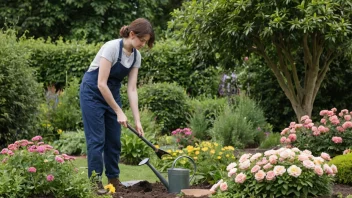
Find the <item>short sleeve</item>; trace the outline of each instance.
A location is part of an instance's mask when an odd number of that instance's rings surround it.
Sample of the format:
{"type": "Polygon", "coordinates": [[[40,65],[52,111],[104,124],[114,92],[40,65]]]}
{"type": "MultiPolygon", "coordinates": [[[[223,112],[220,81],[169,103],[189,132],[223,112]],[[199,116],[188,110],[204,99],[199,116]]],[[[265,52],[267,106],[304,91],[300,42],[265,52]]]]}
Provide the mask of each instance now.
{"type": "Polygon", "coordinates": [[[117,43],[112,41],[108,41],[110,42],[105,43],[102,50],[101,55],[101,57],[103,57],[113,63],[114,62],[116,62],[117,58],[116,59],[117,55],[117,50],[119,46],[118,47],[119,43],[117,41],[117,43]]]}
{"type": "Polygon", "coordinates": [[[137,49],[137,54],[136,61],[133,67],[138,68],[142,67],[141,66],[141,55],[139,51],[137,49]]]}

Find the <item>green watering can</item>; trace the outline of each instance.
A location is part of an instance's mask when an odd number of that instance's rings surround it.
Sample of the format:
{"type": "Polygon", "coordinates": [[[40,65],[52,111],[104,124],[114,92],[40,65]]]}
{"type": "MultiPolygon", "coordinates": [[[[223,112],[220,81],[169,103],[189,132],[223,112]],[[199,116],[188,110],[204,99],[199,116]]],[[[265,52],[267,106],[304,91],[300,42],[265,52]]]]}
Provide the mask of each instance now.
{"type": "Polygon", "coordinates": [[[171,168],[168,169],[168,183],[166,180],[149,162],[149,158],[145,158],[138,164],[141,165],[147,164],[152,170],[162,183],[167,189],[169,193],[180,193],[182,188],[183,189],[188,189],[190,184],[190,182],[193,178],[196,171],[196,165],[193,159],[188,156],[178,156],[174,161],[171,168]],[[189,169],[179,168],[175,168],[176,161],[183,157],[187,158],[191,161],[194,166],[194,171],[192,176],[190,179],[190,171],[189,169]]]}

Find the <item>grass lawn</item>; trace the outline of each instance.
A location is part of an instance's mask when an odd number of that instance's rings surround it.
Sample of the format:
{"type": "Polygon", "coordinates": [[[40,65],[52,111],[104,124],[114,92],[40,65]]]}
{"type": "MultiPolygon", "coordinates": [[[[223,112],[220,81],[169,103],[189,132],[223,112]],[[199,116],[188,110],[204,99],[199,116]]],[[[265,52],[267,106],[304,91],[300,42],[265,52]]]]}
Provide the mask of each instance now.
{"type": "MultiPolygon", "coordinates": [[[[146,165],[138,166],[133,166],[129,165],[119,164],[120,170],[121,171],[120,176],[120,181],[142,180],[147,180],[148,182],[153,183],[159,180],[149,167],[146,165]]],[[[87,159],[85,158],[76,158],[76,160],[74,160],[74,163],[81,173],[83,171],[87,173],[87,159]]],[[[107,179],[105,175],[104,174],[103,181],[103,185],[107,184],[107,179]]],[[[87,176],[87,174],[82,174],[85,176],[87,176]]]]}

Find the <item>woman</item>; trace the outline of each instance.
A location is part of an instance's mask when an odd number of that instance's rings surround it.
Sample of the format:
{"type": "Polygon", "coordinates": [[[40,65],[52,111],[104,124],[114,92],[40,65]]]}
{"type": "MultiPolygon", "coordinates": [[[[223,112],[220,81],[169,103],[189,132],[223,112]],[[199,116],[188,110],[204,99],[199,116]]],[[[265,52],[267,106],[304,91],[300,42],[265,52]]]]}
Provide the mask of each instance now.
{"type": "Polygon", "coordinates": [[[146,43],[151,48],[154,42],[154,34],[152,26],[148,20],[140,18],[132,22],[129,26],[125,26],[120,29],[120,33],[121,39],[115,39],[104,44],[99,51],[84,76],[80,88],[80,101],[88,153],[88,177],[91,177],[93,170],[97,173],[99,179],[98,186],[98,193],[102,194],[106,193],[101,182],[101,177],[103,170],[103,164],[105,164],[105,173],[110,183],[117,189],[119,182],[118,178],[120,172],[118,164],[121,150],[121,143],[120,139],[121,133],[121,125],[127,128],[127,118],[121,108],[120,89],[122,80],[128,75],[128,83],[127,90],[130,106],[133,114],[135,126],[140,135],[144,135],[143,129],[141,125],[138,107],[137,82],[137,78],[138,70],[141,64],[141,55],[139,51],[146,43]]]}

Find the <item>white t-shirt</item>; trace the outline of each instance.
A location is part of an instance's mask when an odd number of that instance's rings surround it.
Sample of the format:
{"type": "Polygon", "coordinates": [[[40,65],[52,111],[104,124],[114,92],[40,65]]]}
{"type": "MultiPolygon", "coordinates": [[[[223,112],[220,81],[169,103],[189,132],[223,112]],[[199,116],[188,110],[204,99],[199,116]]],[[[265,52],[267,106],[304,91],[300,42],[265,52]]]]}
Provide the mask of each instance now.
{"type": "MultiPolygon", "coordinates": [[[[116,39],[107,42],[102,46],[92,62],[91,63],[88,72],[92,71],[98,68],[100,64],[100,58],[103,57],[112,62],[112,66],[117,62],[119,54],[120,47],[120,43],[121,39],[116,39]]],[[[128,68],[131,66],[134,60],[134,53],[136,52],[137,54],[135,63],[133,67],[140,68],[141,64],[141,55],[139,51],[135,49],[135,52],[133,52],[128,56],[122,51],[121,57],[121,61],[122,65],[128,68]]]]}

